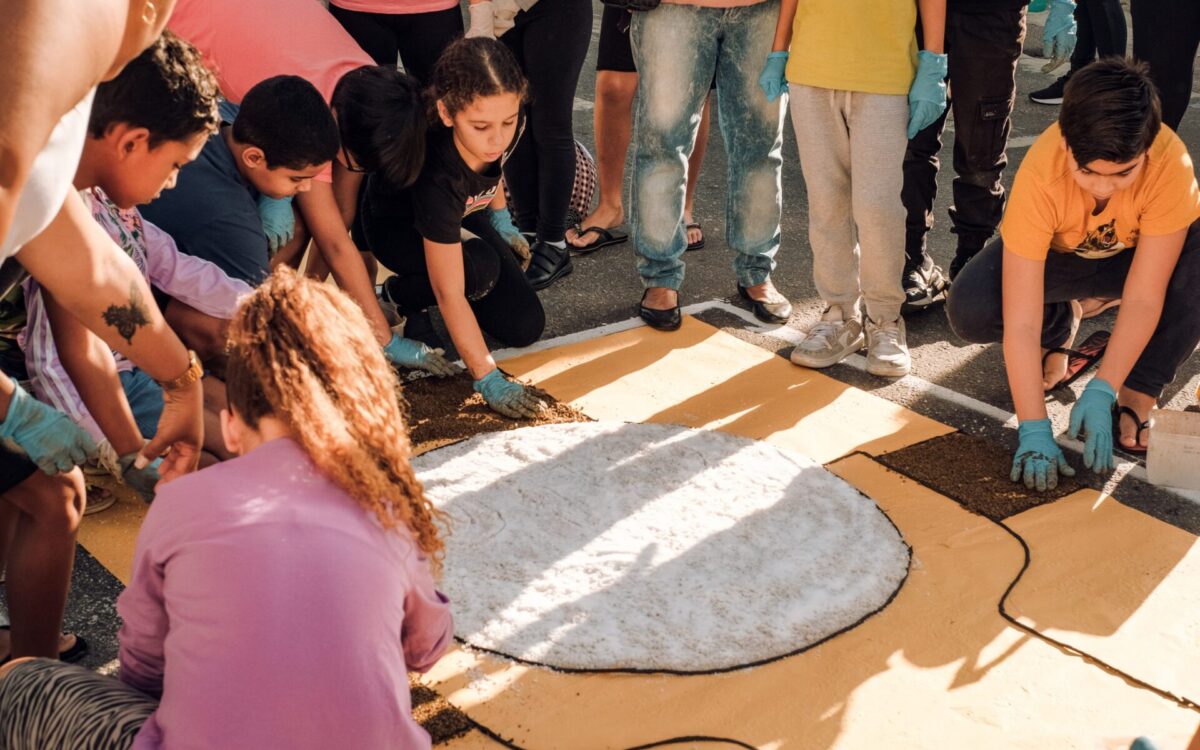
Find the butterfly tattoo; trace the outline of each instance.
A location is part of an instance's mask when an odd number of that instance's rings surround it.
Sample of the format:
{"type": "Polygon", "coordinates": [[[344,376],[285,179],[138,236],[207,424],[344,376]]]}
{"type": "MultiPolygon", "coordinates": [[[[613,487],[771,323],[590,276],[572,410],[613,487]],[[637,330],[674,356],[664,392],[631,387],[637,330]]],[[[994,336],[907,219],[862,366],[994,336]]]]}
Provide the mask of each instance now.
{"type": "Polygon", "coordinates": [[[125,306],[111,305],[103,312],[103,319],[106,324],[115,328],[120,336],[125,339],[127,343],[132,344],[132,338],[139,328],[149,324],[147,313],[140,291],[136,285],[131,285],[129,304],[125,306]]]}

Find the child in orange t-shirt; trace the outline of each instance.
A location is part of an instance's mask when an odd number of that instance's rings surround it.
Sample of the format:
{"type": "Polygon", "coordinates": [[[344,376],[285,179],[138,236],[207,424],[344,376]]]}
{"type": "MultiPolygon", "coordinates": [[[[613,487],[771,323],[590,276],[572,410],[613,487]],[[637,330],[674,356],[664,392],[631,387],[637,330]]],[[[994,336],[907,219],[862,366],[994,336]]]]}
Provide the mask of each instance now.
{"type": "Polygon", "coordinates": [[[1072,408],[1069,433],[1085,435],[1084,464],[1098,473],[1111,470],[1114,423],[1119,424],[1119,448],[1132,454],[1146,451],[1148,415],[1163,390],[1200,341],[1200,311],[1193,302],[1200,279],[1200,194],[1187,148],[1175,133],[1161,124],[1159,100],[1144,66],[1108,57],[1079,71],[1067,85],[1059,121],[1046,130],[1030,149],[1017,174],[998,238],[973,259],[958,276],[946,310],[957,335],[975,343],[1003,341],[1009,384],[1019,422],[1019,446],[1013,462],[1012,477],[1040,490],[1056,486],[1058,473],[1074,474],[1055,442],[1044,406],[1047,373],[1038,365],[1043,351],[1065,345],[1073,332],[1072,301],[1092,297],[1123,300],[1103,362],[1072,408]]]}

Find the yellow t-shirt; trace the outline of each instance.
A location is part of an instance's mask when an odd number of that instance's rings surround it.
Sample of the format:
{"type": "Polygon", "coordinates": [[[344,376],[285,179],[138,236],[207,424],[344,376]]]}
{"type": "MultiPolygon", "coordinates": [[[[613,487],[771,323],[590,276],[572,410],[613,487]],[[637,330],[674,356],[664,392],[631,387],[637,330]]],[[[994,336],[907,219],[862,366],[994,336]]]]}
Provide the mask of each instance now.
{"type": "Polygon", "coordinates": [[[1164,125],[1148,151],[1147,161],[1133,185],[1112,195],[1103,211],[1092,216],[1095,201],[1072,177],[1060,127],[1055,122],[1031,146],[1016,175],[1000,229],[1005,249],[1032,260],[1044,260],[1050,251],[1075,254],[1088,260],[1110,257],[1137,244],[1140,235],[1166,235],[1191,225],[1200,215],[1200,192],[1186,146],[1173,131],[1164,125]]]}
{"type": "Polygon", "coordinates": [[[841,0],[799,0],[793,23],[793,32],[786,73],[789,82],[820,88],[890,95],[907,95],[916,72],[918,51],[915,34],[917,11],[916,0],[862,0],[852,3],[841,0]]]}

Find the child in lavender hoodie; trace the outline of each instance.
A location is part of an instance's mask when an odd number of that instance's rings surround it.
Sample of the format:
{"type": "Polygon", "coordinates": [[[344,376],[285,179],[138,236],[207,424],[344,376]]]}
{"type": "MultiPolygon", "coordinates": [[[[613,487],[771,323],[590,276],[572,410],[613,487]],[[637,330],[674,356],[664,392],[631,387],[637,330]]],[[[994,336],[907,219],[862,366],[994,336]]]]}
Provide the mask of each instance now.
{"type": "Polygon", "coordinates": [[[430,738],[412,718],[407,673],[431,668],[450,642],[453,627],[446,598],[435,589],[430,567],[441,559],[440,514],[427,500],[408,463],[410,446],[397,401],[397,383],[359,308],[335,288],[304,279],[281,268],[244,302],[230,325],[227,382],[230,410],[221,414],[224,439],[237,458],[162,485],[139,536],[130,585],[120,597],[120,681],[47,659],[22,659],[0,669],[0,745],[9,748],[270,748],[429,748],[430,738]]]}

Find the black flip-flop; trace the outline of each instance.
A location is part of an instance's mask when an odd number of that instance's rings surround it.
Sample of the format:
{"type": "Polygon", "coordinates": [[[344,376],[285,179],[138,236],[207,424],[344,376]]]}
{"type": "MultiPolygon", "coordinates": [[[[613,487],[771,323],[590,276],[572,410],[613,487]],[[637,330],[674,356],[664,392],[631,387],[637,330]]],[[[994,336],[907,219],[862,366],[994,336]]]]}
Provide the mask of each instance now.
{"type": "MultiPolygon", "coordinates": [[[[79,660],[88,653],[89,649],[88,642],[81,636],[75,633],[75,642],[70,648],[59,652],[58,657],[61,661],[68,662],[73,662],[79,660]]],[[[0,667],[12,660],[11,650],[10,653],[2,659],[0,659],[0,667]]],[[[11,625],[0,625],[0,630],[11,630],[11,625]]]]}
{"type": "Polygon", "coordinates": [[[1133,455],[1144,455],[1148,448],[1141,445],[1141,437],[1143,432],[1148,429],[1150,425],[1149,421],[1142,421],[1137,413],[1131,407],[1120,405],[1114,405],[1113,414],[1113,423],[1114,447],[1133,455]],[[1128,447],[1120,442],[1120,420],[1122,416],[1129,416],[1137,427],[1134,438],[1135,447],[1128,447]]]}
{"type": "Polygon", "coordinates": [[[695,229],[701,231],[701,237],[698,241],[688,244],[685,250],[690,251],[700,250],[705,246],[706,242],[701,224],[697,222],[686,224],[686,230],[695,229]]]}
{"type": "Polygon", "coordinates": [[[628,234],[612,231],[606,227],[592,226],[585,229],[575,225],[574,229],[580,237],[588,233],[596,233],[598,239],[581,247],[568,242],[569,248],[574,252],[581,255],[589,254],[604,247],[621,244],[628,240],[628,234]]]}
{"type": "Polygon", "coordinates": [[[1067,369],[1063,379],[1053,386],[1051,390],[1068,387],[1102,359],[1111,335],[1109,331],[1096,331],[1090,335],[1079,347],[1074,349],[1061,347],[1055,347],[1048,350],[1043,357],[1043,364],[1047,356],[1056,353],[1068,355],[1067,369]]]}

